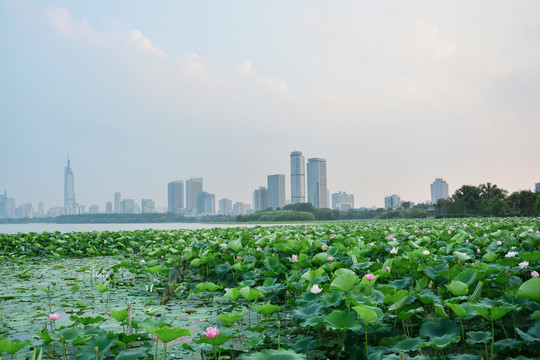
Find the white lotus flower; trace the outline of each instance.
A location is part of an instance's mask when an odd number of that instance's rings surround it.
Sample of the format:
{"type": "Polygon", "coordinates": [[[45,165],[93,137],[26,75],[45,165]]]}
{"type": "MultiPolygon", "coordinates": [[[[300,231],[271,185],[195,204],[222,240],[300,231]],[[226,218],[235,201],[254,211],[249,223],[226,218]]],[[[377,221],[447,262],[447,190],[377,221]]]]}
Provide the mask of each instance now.
{"type": "Polygon", "coordinates": [[[528,267],[529,266],[529,262],[527,261],[523,261],[525,262],[522,262],[518,264],[520,269],[524,269],[528,267]]]}

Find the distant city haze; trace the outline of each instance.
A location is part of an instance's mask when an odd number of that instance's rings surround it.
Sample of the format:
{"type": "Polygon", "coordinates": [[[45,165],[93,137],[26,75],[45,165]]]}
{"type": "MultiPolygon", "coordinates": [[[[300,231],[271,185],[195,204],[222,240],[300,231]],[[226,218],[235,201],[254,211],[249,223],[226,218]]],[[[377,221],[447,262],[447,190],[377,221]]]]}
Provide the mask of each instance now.
{"type": "Polygon", "coordinates": [[[168,197],[169,183],[182,180],[183,206],[219,208],[220,199],[225,212],[234,211],[234,203],[252,204],[255,189],[272,187],[272,203],[282,204],[281,183],[284,175],[285,201],[308,201],[310,189],[318,189],[316,200],[331,208],[333,193],[343,208],[396,206],[392,201],[422,202],[454,193],[459,186],[490,182],[511,192],[531,189],[540,181],[540,100],[540,2],[531,0],[518,2],[420,1],[397,2],[317,1],[273,2],[161,2],[123,2],[18,1],[0,0],[0,188],[18,205],[32,203],[34,211],[82,203],[88,212],[121,212],[123,208],[140,207],[140,212],[164,209],[181,199],[168,197]],[[325,179],[310,185],[307,178],[309,171],[318,172],[325,165],[325,179]],[[187,189],[198,190],[198,177],[204,180],[201,199],[191,196],[187,189]],[[291,173],[292,162],[304,162],[304,173],[291,173]],[[305,182],[291,183],[292,176],[305,182]],[[301,151],[302,158],[290,155],[301,151]]]}

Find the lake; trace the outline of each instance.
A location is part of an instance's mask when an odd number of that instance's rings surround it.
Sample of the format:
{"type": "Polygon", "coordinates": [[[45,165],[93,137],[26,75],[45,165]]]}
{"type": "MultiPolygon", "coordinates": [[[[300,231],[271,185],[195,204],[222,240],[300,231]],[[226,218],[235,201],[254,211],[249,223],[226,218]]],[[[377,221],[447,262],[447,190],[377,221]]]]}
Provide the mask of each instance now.
{"type": "MultiPolygon", "coordinates": [[[[227,224],[193,223],[137,223],[115,224],[66,224],[44,223],[31,223],[29,224],[0,224],[0,233],[11,234],[37,232],[35,233],[46,232],[53,232],[58,231],[62,233],[73,232],[108,231],[121,231],[125,230],[129,231],[150,229],[163,230],[186,229],[209,229],[218,227],[220,228],[243,227],[266,226],[273,226],[277,224],[227,224]]],[[[278,224],[279,225],[291,225],[289,224],[278,224]]]]}

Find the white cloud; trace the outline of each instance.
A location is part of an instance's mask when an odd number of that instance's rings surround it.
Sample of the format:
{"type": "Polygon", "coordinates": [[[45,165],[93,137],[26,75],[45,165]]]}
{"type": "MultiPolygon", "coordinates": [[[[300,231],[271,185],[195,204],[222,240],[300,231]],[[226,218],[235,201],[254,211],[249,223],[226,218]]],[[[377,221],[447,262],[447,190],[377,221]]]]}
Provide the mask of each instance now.
{"type": "Polygon", "coordinates": [[[141,32],[133,29],[130,33],[129,37],[129,41],[136,46],[139,50],[150,53],[154,55],[161,56],[166,56],[166,53],[162,50],[154,47],[151,41],[143,36],[141,32]]]}
{"type": "Polygon", "coordinates": [[[456,43],[447,39],[441,35],[438,27],[426,21],[414,17],[411,21],[412,26],[411,39],[411,43],[413,48],[416,52],[436,58],[448,58],[454,56],[456,53],[458,48],[456,43]]]}
{"type": "Polygon", "coordinates": [[[287,93],[288,89],[287,83],[283,80],[275,76],[270,73],[259,73],[254,70],[252,62],[250,60],[246,60],[237,64],[237,71],[241,76],[245,76],[250,77],[256,81],[260,85],[267,90],[272,92],[283,93],[287,93]]]}
{"type": "Polygon", "coordinates": [[[428,100],[427,96],[422,92],[419,85],[417,80],[406,76],[401,77],[401,85],[403,93],[406,98],[411,98],[420,101],[424,102],[428,100]]]}
{"type": "Polygon", "coordinates": [[[508,74],[514,70],[515,69],[511,66],[499,65],[492,65],[488,70],[488,71],[491,75],[498,76],[503,76],[508,74]]]}

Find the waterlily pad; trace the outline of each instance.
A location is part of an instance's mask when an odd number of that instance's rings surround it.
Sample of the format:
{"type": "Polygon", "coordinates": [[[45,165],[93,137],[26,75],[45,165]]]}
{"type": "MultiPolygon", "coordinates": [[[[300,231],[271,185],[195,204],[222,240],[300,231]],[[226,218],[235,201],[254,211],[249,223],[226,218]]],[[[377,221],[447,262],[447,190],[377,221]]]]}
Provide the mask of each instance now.
{"type": "Polygon", "coordinates": [[[360,280],[357,274],[352,271],[348,269],[343,268],[339,269],[335,272],[337,276],[330,285],[330,290],[338,290],[343,292],[347,292],[351,290],[360,280]]]}
{"type": "Polygon", "coordinates": [[[456,296],[460,296],[465,295],[468,293],[468,285],[460,281],[455,281],[455,280],[450,283],[451,284],[446,285],[446,288],[456,296]]]}
{"type": "Polygon", "coordinates": [[[358,320],[353,316],[343,311],[339,310],[335,310],[325,317],[325,321],[330,329],[345,331],[348,330],[358,330],[362,328],[362,327],[358,320]]]}
{"type": "Polygon", "coordinates": [[[239,360],[307,360],[306,355],[302,354],[299,354],[292,350],[279,349],[277,350],[264,350],[260,352],[256,353],[247,354],[240,357],[239,360]]]}

